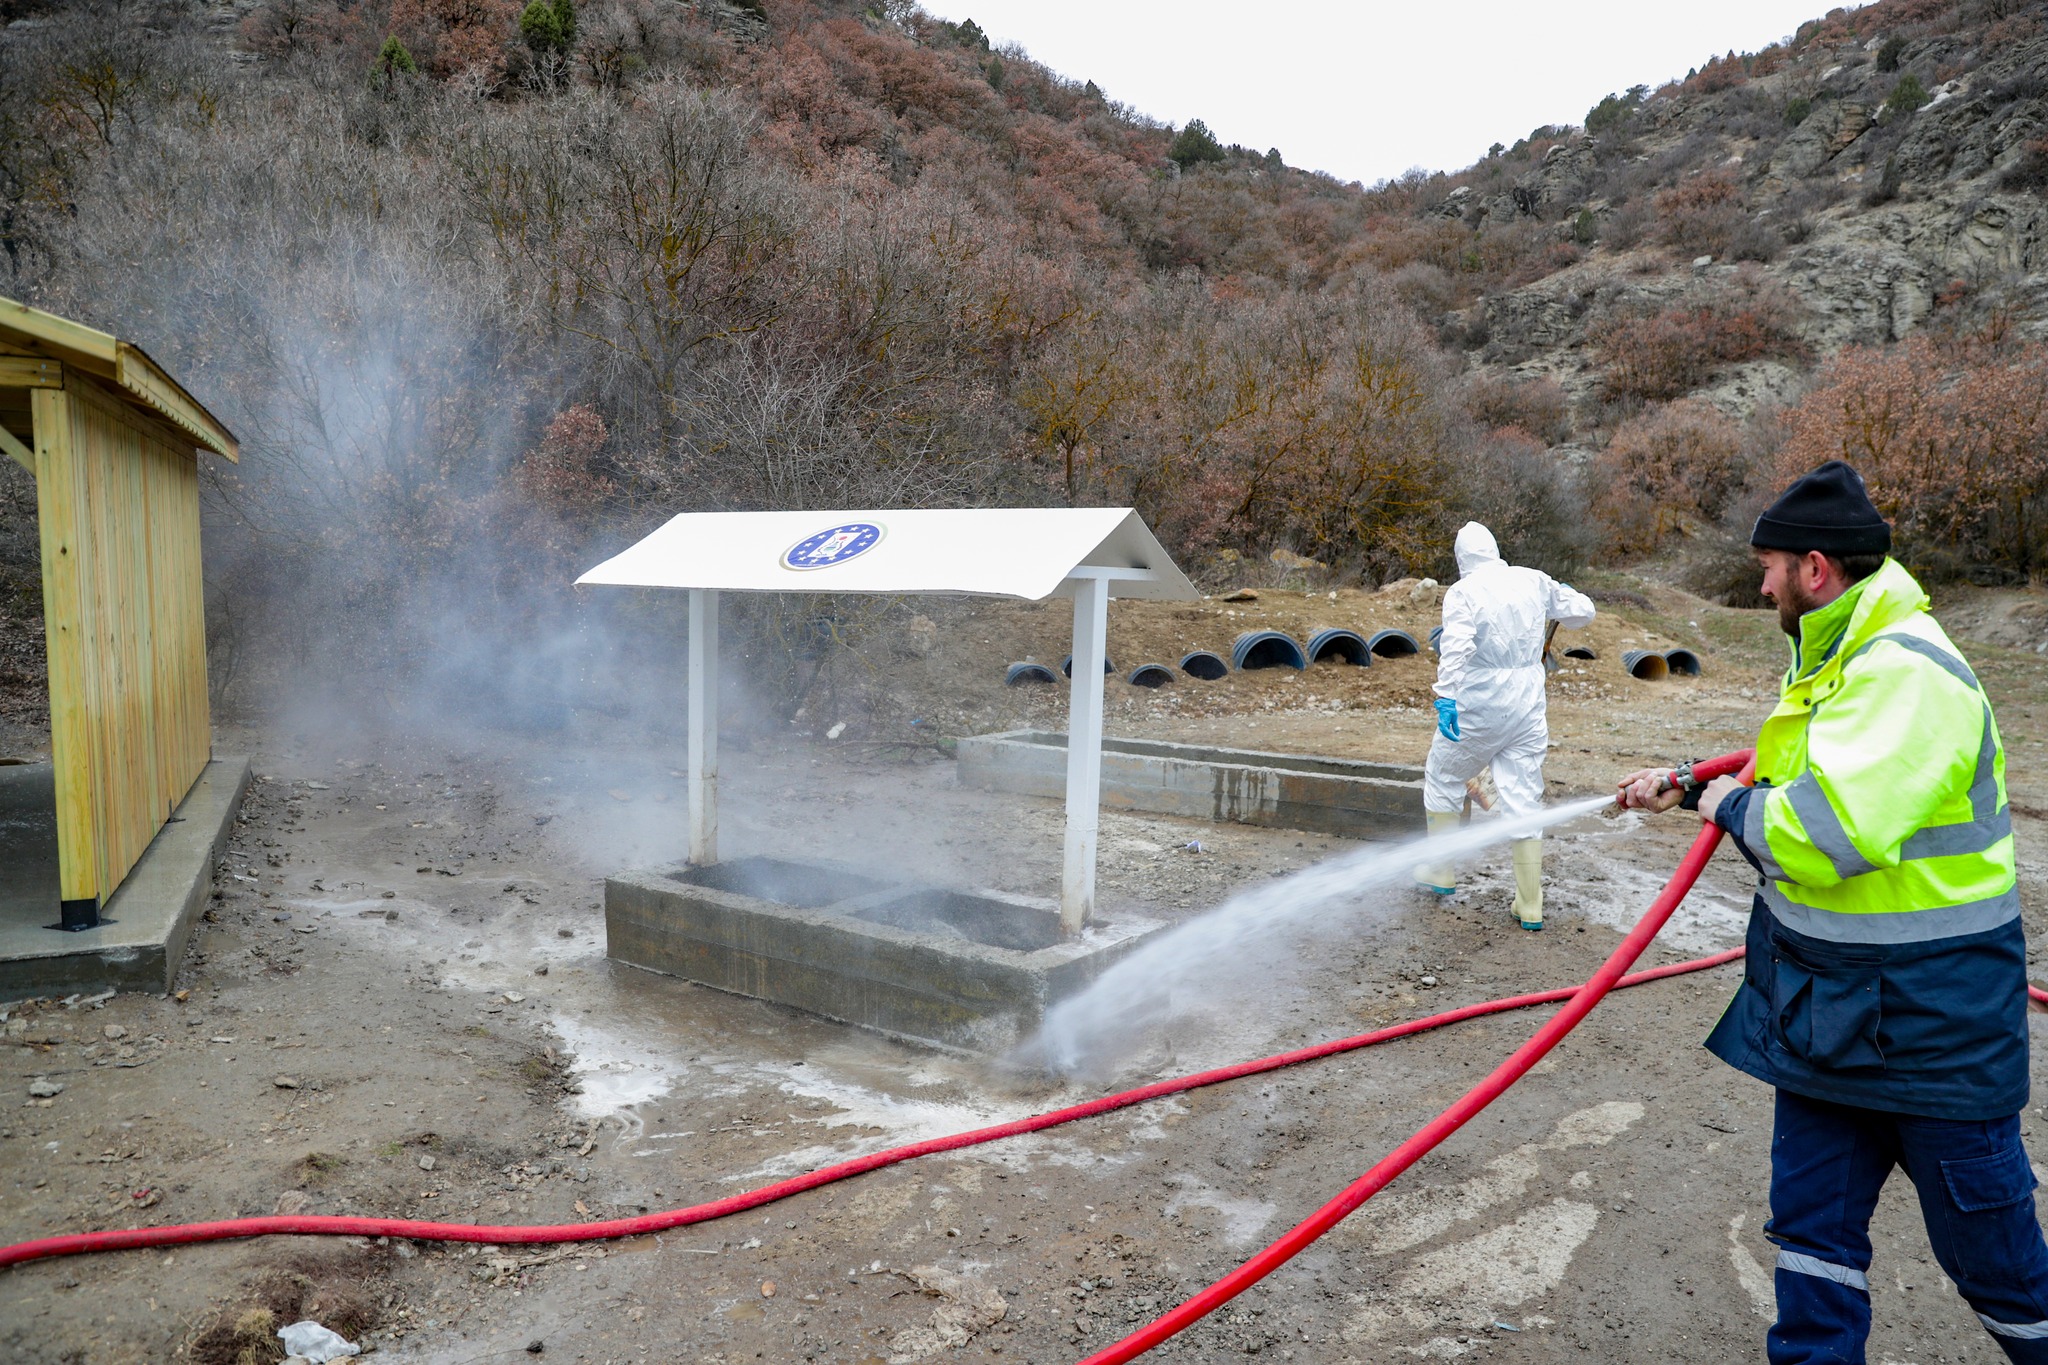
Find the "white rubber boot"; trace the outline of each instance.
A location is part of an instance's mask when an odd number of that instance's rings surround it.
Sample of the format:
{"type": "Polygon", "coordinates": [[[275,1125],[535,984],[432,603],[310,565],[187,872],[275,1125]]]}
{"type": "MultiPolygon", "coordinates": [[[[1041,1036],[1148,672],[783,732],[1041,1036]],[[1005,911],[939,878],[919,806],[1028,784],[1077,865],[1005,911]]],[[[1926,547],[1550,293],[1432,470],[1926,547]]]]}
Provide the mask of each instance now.
{"type": "MultiPolygon", "coordinates": [[[[1442,895],[1450,895],[1456,891],[1456,868],[1448,862],[1429,862],[1416,865],[1413,875],[1418,888],[1442,895]]],[[[1424,811],[1428,835],[1433,838],[1451,834],[1459,827],[1460,819],[1458,813],[1448,812],[1424,811]]]]}
{"type": "Polygon", "coordinates": [[[1521,927],[1526,930],[1539,931],[1543,928],[1543,897],[1541,880],[1543,856],[1541,837],[1516,840],[1512,841],[1512,857],[1515,885],[1514,908],[1521,927]]]}

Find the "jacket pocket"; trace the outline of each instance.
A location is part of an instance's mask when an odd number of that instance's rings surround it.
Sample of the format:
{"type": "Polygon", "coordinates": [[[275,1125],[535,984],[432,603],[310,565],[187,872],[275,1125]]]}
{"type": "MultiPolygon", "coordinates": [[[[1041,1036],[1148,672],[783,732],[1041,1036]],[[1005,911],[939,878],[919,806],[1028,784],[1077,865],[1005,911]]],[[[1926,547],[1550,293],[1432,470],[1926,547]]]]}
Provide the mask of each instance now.
{"type": "Polygon", "coordinates": [[[1878,1041],[1881,1021],[1882,973],[1878,965],[1853,962],[1823,963],[1782,939],[1772,939],[1771,1026],[1774,1040],[1789,1054],[1817,1068],[1840,1073],[1874,1073],[1884,1070],[1884,1057],[1878,1041]]]}
{"type": "Polygon", "coordinates": [[[2022,1146],[2017,1144],[2003,1151],[1982,1157],[1940,1161],[1943,1180],[1956,1207],[1967,1214],[2011,1206],[2028,1197],[2038,1184],[2022,1146]]]}

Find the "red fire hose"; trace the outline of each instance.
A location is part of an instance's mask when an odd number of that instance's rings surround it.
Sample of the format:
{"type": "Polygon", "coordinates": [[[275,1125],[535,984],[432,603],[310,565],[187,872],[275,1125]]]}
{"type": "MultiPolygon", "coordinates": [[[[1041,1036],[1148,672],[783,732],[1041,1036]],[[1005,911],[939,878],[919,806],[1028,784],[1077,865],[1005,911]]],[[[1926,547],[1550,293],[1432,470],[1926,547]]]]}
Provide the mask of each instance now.
{"type": "MultiPolygon", "coordinates": [[[[0,1247],[0,1267],[51,1257],[275,1235],[391,1236],[415,1240],[471,1242],[504,1245],[596,1240],[642,1235],[717,1219],[903,1161],[1037,1131],[1164,1097],[1370,1046],[1490,1014],[1580,997],[1588,987],[1555,989],[1482,1002],[1362,1034],[1145,1086],[1010,1122],[888,1149],[720,1200],[631,1218],[565,1225],[497,1226],[429,1222],[387,1218],[305,1215],[257,1217],[48,1237],[0,1247]]],[[[1720,965],[1743,956],[1740,948],[1699,959],[1656,968],[1607,984],[1627,987],[1720,965]]],[[[1691,854],[1658,902],[1676,905],[1699,871],[1691,854]]],[[[1693,769],[1703,779],[1729,770],[1749,757],[1743,752],[1693,769]]],[[[1620,951],[1610,961],[1632,962],[1642,949],[1639,942],[1622,960],[1620,951]]],[[[1643,923],[1664,921],[1654,907],[1643,923]]],[[[1704,864],[1704,855],[1695,844],[1696,863],[1704,864]]]]}
{"type": "MultiPolygon", "coordinates": [[[[1309,1219],[1225,1278],[1146,1327],[1083,1364],[1128,1360],[1186,1327],[1264,1277],[1375,1193],[1516,1081],[1613,988],[1625,988],[1721,965],[1743,957],[1743,948],[1623,976],[1689,890],[1719,839],[1718,828],[1707,826],[1642,920],[1587,984],[1482,1002],[1378,1030],[1151,1085],[999,1125],[888,1149],[724,1199],[633,1218],[553,1226],[487,1226],[392,1219],[320,1216],[263,1217],[51,1237],[0,1247],[0,1266],[65,1255],[276,1235],[392,1236],[416,1240],[461,1241],[507,1245],[608,1239],[646,1234],[721,1218],[903,1161],[1029,1133],[1171,1095],[1358,1049],[1481,1016],[1565,1000],[1570,1002],[1495,1072],[1309,1219]]],[[[1693,777],[1703,781],[1748,764],[1747,752],[1693,765],[1693,777]]],[[[2036,1000],[2048,1005],[2048,993],[2028,988],[2036,1000]]]]}
{"type": "MultiPolygon", "coordinates": [[[[430,1241],[461,1241],[503,1245],[598,1240],[642,1235],[721,1218],[907,1160],[1030,1133],[1171,1095],[1391,1041],[1473,1018],[1569,999],[1582,988],[1566,987],[1482,1002],[1358,1035],[1182,1077],[1001,1124],[888,1149],[717,1201],[630,1218],[568,1225],[492,1226],[344,1216],[272,1216],[56,1236],[0,1247],[0,1267],[49,1257],[275,1235],[387,1236],[430,1241]]],[[[1739,948],[1695,960],[1665,965],[1624,978],[1616,985],[1629,987],[1718,966],[1743,957],[1739,948]]]]}

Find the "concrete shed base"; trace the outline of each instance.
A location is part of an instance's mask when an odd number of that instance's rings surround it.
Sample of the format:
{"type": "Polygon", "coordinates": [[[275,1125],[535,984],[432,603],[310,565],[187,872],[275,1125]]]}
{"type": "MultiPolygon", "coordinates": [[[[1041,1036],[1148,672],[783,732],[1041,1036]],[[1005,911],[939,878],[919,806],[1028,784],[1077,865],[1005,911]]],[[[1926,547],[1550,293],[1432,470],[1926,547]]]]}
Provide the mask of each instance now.
{"type": "Polygon", "coordinates": [[[50,929],[59,917],[53,785],[48,764],[0,768],[0,975],[0,1001],[104,990],[168,992],[186,950],[193,924],[211,894],[214,874],[251,777],[248,758],[214,758],[101,912],[101,926],[75,933],[50,929]]]}
{"type": "Polygon", "coordinates": [[[625,873],[606,882],[607,954],[614,960],[922,1042],[985,1053],[1003,1050],[1035,1031],[1049,1004],[1077,990],[1163,925],[1134,917],[1093,924],[1078,938],[1063,939],[1052,902],[989,891],[963,891],[895,884],[837,865],[754,857],[700,867],[677,865],[625,873]]]}
{"type": "MultiPolygon", "coordinates": [[[[1101,800],[1105,807],[1156,812],[1208,820],[1297,829],[1356,838],[1404,838],[1424,831],[1421,769],[1361,761],[1107,737],[1102,741],[1101,800]]],[[[1053,798],[1065,796],[1067,735],[1055,732],[1015,731],[960,739],[957,754],[960,780],[975,787],[1053,798]]]]}

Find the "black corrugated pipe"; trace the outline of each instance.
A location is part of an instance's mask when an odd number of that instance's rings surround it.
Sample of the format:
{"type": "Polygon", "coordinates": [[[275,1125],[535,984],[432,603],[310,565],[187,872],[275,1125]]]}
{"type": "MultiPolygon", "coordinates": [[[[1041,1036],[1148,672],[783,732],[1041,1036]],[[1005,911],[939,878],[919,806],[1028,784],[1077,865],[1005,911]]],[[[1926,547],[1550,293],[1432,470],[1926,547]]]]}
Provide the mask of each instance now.
{"type": "Polygon", "coordinates": [[[1624,651],[1622,661],[1630,676],[1639,680],[1658,681],[1666,679],[1669,673],[1669,666],[1662,655],[1653,651],[1641,650],[1624,651]]]}
{"type": "Polygon", "coordinates": [[[1242,633],[1233,644],[1232,661],[1240,671],[1277,667],[1289,667],[1302,671],[1308,664],[1302,646],[1290,637],[1278,631],[1262,630],[1242,633]]]}
{"type": "MultiPolygon", "coordinates": [[[[1422,646],[1405,630],[1387,629],[1376,632],[1367,642],[1369,650],[1374,654],[1388,658],[1405,657],[1419,654],[1422,646]]],[[[1436,647],[1437,639],[1442,627],[1438,627],[1431,637],[1432,647],[1436,647]]]]}
{"type": "Polygon", "coordinates": [[[1327,628],[1315,632],[1308,641],[1307,652],[1310,663],[1337,662],[1360,666],[1370,666],[1372,655],[1366,638],[1355,631],[1344,628],[1327,628]]]}

